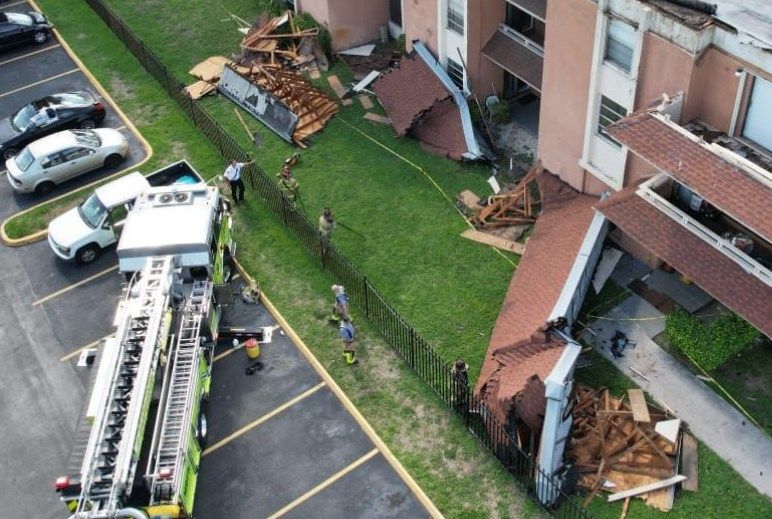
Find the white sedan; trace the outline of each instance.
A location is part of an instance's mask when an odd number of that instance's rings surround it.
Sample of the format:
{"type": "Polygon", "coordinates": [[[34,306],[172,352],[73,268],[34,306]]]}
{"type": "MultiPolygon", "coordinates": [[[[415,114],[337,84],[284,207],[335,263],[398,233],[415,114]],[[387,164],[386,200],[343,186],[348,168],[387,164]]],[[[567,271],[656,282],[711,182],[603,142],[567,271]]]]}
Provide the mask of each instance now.
{"type": "Polygon", "coordinates": [[[118,131],[107,127],[90,130],[69,130],[58,132],[30,143],[16,156],[6,161],[9,181],[14,190],[23,193],[34,192],[42,195],[51,192],[57,184],[102,167],[115,167],[125,159],[129,148],[128,139],[118,131]]]}

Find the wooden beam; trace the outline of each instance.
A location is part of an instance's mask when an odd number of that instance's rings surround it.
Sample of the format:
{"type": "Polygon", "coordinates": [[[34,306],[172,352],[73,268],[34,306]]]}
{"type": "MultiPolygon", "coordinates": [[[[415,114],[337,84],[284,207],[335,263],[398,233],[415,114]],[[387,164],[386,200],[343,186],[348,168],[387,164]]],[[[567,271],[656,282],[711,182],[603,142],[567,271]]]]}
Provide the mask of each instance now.
{"type": "Polygon", "coordinates": [[[687,479],[687,477],[683,475],[677,475],[667,479],[658,481],[613,494],[608,497],[608,502],[612,502],[635,496],[655,490],[669,487],[687,479]]]}
{"type": "Polygon", "coordinates": [[[696,439],[689,434],[683,434],[682,455],[683,471],[688,478],[682,486],[683,490],[694,492],[698,491],[698,447],[696,439]]]}
{"type": "Polygon", "coordinates": [[[633,415],[633,419],[638,422],[643,422],[647,423],[651,422],[651,419],[643,391],[640,389],[628,389],[628,395],[633,415]]]}

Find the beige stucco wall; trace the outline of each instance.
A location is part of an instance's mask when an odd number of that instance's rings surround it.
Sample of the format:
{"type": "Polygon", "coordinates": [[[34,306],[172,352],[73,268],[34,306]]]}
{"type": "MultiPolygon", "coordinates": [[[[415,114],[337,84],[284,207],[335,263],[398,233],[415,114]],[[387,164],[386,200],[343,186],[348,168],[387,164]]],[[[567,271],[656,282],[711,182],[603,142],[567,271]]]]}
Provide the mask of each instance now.
{"type": "Polygon", "coordinates": [[[467,62],[468,72],[474,89],[473,93],[481,99],[491,94],[495,91],[501,96],[503,84],[503,73],[502,69],[483,56],[481,50],[505,18],[505,0],[479,0],[475,1],[468,1],[467,42],[467,62]]]}
{"type": "Polygon", "coordinates": [[[582,155],[583,142],[587,108],[597,4],[587,0],[562,0],[547,2],[547,20],[539,128],[538,155],[544,167],[580,191],[586,186],[594,195],[601,191],[602,184],[585,179],[586,172],[577,164],[582,155]]]}
{"type": "Polygon", "coordinates": [[[412,50],[411,41],[415,39],[421,40],[435,55],[439,55],[438,46],[438,0],[403,0],[402,6],[403,26],[406,38],[406,47],[408,51],[412,50]]]}
{"type": "Polygon", "coordinates": [[[331,33],[333,50],[342,50],[372,41],[380,37],[380,27],[388,24],[389,18],[389,0],[300,0],[298,9],[311,13],[318,22],[326,24],[331,33]]]}
{"type": "Polygon", "coordinates": [[[735,73],[741,65],[739,61],[711,47],[706,53],[700,66],[695,66],[690,88],[687,95],[682,120],[687,121],[697,117],[707,122],[722,131],[728,131],[731,121],[739,80],[735,73]]]}

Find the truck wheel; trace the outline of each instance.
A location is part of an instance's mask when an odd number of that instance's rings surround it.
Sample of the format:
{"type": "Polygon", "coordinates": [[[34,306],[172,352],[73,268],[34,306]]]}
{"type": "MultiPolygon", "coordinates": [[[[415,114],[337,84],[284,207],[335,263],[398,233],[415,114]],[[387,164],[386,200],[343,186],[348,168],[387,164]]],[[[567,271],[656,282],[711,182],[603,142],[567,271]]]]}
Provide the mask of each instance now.
{"type": "Polygon", "coordinates": [[[208,435],[208,425],[206,416],[202,411],[199,415],[198,421],[196,429],[196,437],[202,450],[206,447],[208,435]]]}
{"type": "Polygon", "coordinates": [[[54,182],[49,181],[45,181],[36,186],[35,190],[36,194],[41,195],[45,195],[50,193],[54,190],[55,186],[54,182]]]}
{"type": "Polygon", "coordinates": [[[82,265],[91,263],[96,260],[99,256],[101,251],[97,245],[92,243],[83,247],[76,252],[75,258],[77,263],[82,265]]]}
{"type": "Polygon", "coordinates": [[[110,154],[105,160],[103,166],[107,168],[112,168],[118,166],[125,159],[119,154],[110,154]]]}

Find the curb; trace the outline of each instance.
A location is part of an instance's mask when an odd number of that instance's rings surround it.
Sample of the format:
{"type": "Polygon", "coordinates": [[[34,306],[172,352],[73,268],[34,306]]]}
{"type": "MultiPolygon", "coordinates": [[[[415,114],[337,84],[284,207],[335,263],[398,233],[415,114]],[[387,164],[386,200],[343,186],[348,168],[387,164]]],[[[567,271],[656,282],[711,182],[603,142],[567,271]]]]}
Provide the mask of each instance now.
{"type": "MultiPolygon", "coordinates": [[[[18,247],[30,244],[45,239],[48,230],[41,230],[29,235],[18,238],[12,238],[7,235],[6,226],[10,221],[27,213],[39,207],[55,202],[73,194],[83,191],[111,180],[129,172],[138,169],[153,157],[153,148],[125,114],[117,103],[74,52],[57,29],[53,29],[54,34],[65,51],[103,98],[107,99],[124,125],[137,139],[145,151],[146,157],[138,163],[110,175],[48,200],[19,211],[8,217],[0,225],[0,242],[9,247],[18,247]]],[[[34,0],[27,0],[36,11],[42,12],[34,0]]]]}

